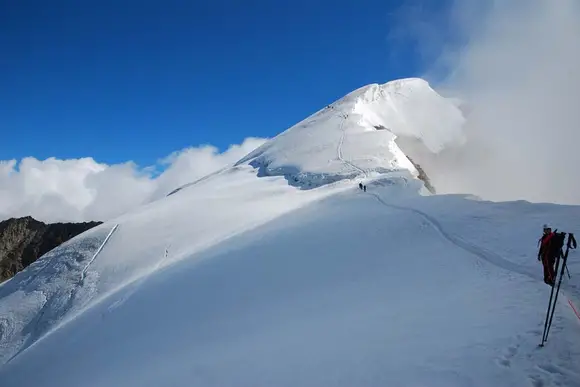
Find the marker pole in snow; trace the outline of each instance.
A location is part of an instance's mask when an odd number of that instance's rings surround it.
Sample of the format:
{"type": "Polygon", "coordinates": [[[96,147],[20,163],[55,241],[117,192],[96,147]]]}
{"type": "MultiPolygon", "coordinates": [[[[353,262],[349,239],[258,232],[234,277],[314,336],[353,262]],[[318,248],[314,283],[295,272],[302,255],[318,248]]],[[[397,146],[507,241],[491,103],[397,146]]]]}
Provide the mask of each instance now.
{"type": "MultiPolygon", "coordinates": [[[[558,296],[565,270],[567,266],[567,260],[570,249],[576,249],[577,243],[573,234],[569,232],[567,246],[565,254],[561,254],[563,262],[559,278],[558,286],[556,292],[553,305],[552,304],[552,297],[554,290],[554,286],[553,284],[550,299],[550,303],[548,308],[542,341],[539,347],[543,347],[545,342],[547,341],[553,318],[558,296]],[[551,314],[550,313],[550,308],[552,309],[551,314]],[[548,315],[550,316],[548,321],[548,315]]],[[[555,272],[557,276],[558,270],[558,265],[560,258],[559,256],[556,265],[555,272]]]]}

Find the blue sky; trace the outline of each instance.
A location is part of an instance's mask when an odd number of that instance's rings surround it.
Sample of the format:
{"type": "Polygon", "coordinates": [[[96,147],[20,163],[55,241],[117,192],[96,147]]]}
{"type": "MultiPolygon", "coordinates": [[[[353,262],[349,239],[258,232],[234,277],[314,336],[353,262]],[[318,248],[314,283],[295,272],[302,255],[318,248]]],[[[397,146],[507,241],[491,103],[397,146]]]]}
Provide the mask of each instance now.
{"type": "MultiPolygon", "coordinates": [[[[109,164],[133,160],[143,167],[172,152],[190,146],[211,144],[223,149],[250,136],[271,137],[345,94],[365,84],[421,74],[429,64],[410,33],[400,17],[403,0],[322,1],[243,1],[239,0],[181,1],[41,1],[0,0],[0,160],[33,156],[40,159],[50,157],[67,158],[90,157],[109,164]]],[[[424,16],[442,7],[443,1],[430,9],[420,8],[424,16]]]]}

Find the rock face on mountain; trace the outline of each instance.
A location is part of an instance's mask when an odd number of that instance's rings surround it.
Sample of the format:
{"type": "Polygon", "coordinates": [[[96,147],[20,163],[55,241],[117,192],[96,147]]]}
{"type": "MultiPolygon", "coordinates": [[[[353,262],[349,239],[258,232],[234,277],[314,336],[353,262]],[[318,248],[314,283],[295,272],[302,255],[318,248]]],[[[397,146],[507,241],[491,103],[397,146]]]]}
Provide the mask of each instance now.
{"type": "Polygon", "coordinates": [[[0,222],[0,282],[7,280],[48,252],[63,243],[81,233],[102,223],[103,222],[65,223],[46,224],[29,217],[22,218],[13,218],[0,222]]]}

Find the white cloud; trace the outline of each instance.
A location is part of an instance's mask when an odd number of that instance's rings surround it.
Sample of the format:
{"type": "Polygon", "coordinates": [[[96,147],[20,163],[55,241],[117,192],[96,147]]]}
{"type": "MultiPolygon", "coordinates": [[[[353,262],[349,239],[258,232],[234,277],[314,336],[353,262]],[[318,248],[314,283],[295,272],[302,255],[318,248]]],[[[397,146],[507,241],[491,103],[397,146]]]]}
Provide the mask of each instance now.
{"type": "Polygon", "coordinates": [[[131,162],[113,165],[106,165],[89,158],[62,160],[51,158],[42,161],[29,157],[18,162],[14,160],[0,161],[0,219],[30,215],[45,222],[71,221],[107,220],[143,204],[164,196],[175,188],[191,182],[238,160],[263,143],[265,139],[253,138],[246,138],[241,145],[233,145],[221,154],[214,146],[205,146],[188,148],[173,153],[158,163],[165,168],[161,174],[155,175],[155,167],[141,168],[131,162]]]}
{"type": "Polygon", "coordinates": [[[462,33],[465,45],[444,52],[440,59],[452,70],[451,76],[435,87],[455,93],[468,101],[472,110],[466,127],[467,145],[461,149],[448,150],[439,156],[430,167],[433,182],[441,192],[471,192],[492,200],[508,200],[521,199],[567,203],[580,203],[580,182],[577,177],[580,164],[580,108],[580,3],[575,0],[500,0],[496,1],[460,0],[449,14],[457,33],[462,33]]]}

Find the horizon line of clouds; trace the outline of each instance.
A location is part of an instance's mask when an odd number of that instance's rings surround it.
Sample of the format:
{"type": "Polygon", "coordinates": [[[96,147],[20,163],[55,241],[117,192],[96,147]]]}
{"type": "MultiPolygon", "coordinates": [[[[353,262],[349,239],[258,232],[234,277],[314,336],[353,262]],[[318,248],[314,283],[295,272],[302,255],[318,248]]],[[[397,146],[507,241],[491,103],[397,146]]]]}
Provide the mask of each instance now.
{"type": "Polygon", "coordinates": [[[48,223],[61,222],[106,221],[145,204],[165,196],[175,189],[236,162],[262,144],[268,139],[248,137],[239,144],[230,145],[225,151],[221,152],[215,146],[207,145],[188,147],[170,154],[160,159],[153,165],[141,167],[132,161],[115,164],[100,163],[89,157],[74,159],[60,159],[53,157],[42,160],[31,157],[25,157],[20,160],[0,160],[0,220],[29,216],[48,223]]]}

